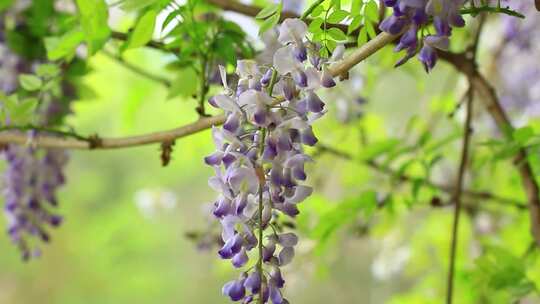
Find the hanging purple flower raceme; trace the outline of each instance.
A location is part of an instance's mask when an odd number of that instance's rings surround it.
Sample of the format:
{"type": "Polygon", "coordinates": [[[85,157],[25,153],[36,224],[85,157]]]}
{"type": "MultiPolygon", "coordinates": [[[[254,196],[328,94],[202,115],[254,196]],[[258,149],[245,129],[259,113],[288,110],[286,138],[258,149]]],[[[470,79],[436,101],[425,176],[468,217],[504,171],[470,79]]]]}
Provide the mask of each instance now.
{"type": "MultiPolygon", "coordinates": [[[[5,213],[7,220],[7,231],[12,242],[20,249],[23,261],[40,255],[38,241],[46,242],[50,240],[49,228],[58,227],[63,219],[52,210],[57,206],[56,190],[65,182],[63,171],[68,159],[66,151],[59,149],[36,149],[31,145],[36,132],[31,131],[28,136],[29,140],[28,146],[8,145],[1,151],[7,163],[2,188],[2,193],[5,199],[5,213]]],[[[8,60],[12,64],[2,64],[0,70],[0,74],[7,77],[0,77],[0,88],[6,95],[16,91],[18,75],[30,71],[35,62],[25,60],[10,51],[0,38],[0,52],[4,63],[8,60]]],[[[67,113],[66,106],[57,100],[53,99],[40,109],[35,118],[39,125],[48,126],[53,121],[67,113]]],[[[64,96],[69,96],[70,85],[66,83],[62,86],[64,96]]],[[[10,124],[9,118],[3,123],[10,124]]],[[[8,118],[10,113],[6,112],[8,118]]]]}
{"type": "Polygon", "coordinates": [[[293,232],[280,232],[273,226],[279,214],[294,218],[299,212],[297,205],[306,199],[312,192],[312,188],[304,184],[307,177],[303,166],[313,160],[303,152],[303,145],[314,146],[317,142],[311,124],[324,114],[324,104],[314,91],[320,87],[333,87],[335,83],[328,71],[324,62],[314,50],[315,46],[304,41],[308,26],[298,19],[287,19],[282,24],[277,38],[281,46],[273,55],[273,66],[259,66],[256,62],[244,60],[238,62],[236,73],[239,77],[236,92],[228,87],[225,69],[221,68],[225,93],[211,98],[210,104],[225,111],[227,117],[223,127],[211,129],[217,151],[205,158],[205,162],[214,168],[215,174],[209,181],[209,185],[219,193],[212,213],[221,221],[223,246],[218,253],[221,258],[230,260],[236,269],[252,265],[236,279],[224,285],[222,292],[232,300],[244,303],[288,303],[281,291],[285,283],[280,270],[294,258],[294,248],[299,239],[293,232]],[[318,62],[315,67],[308,62],[318,62]]]}
{"type": "Polygon", "coordinates": [[[381,30],[394,35],[405,31],[395,49],[396,52],[406,50],[406,55],[396,63],[396,67],[402,65],[417,54],[426,71],[429,72],[435,65],[437,61],[437,54],[436,49],[447,50],[449,46],[449,39],[452,33],[452,28],[457,27],[462,27],[466,24],[459,11],[465,2],[465,0],[382,0],[383,5],[393,8],[393,14],[381,22],[380,27],[381,30]],[[425,35],[423,30],[430,24],[430,20],[433,22],[435,33],[425,35]],[[419,33],[421,36],[419,40],[419,33]]]}
{"type": "Polygon", "coordinates": [[[34,237],[44,242],[48,242],[50,238],[47,228],[60,226],[62,218],[51,210],[58,205],[55,193],[58,187],[64,184],[64,177],[62,171],[67,161],[67,156],[64,150],[56,149],[37,150],[31,147],[9,145],[4,152],[8,165],[5,175],[4,191],[5,201],[5,211],[8,222],[8,232],[11,239],[20,249],[23,259],[27,260],[32,257],[39,256],[40,252],[37,246],[32,244],[34,237]]]}

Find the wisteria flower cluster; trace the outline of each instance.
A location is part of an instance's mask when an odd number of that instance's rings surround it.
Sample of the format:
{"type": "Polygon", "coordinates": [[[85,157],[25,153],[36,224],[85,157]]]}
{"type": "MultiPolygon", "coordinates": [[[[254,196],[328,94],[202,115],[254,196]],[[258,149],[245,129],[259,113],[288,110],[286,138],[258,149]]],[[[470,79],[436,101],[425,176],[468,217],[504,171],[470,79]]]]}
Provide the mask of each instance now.
{"type": "Polygon", "coordinates": [[[540,107],[538,102],[540,99],[540,66],[531,63],[538,58],[540,51],[539,43],[540,39],[540,18],[532,2],[518,2],[514,3],[509,3],[513,9],[518,10],[525,13],[526,17],[524,20],[518,19],[511,16],[504,16],[501,18],[502,22],[502,31],[504,35],[499,48],[496,53],[494,67],[497,71],[496,75],[499,81],[497,85],[500,90],[500,95],[503,105],[513,110],[517,110],[530,116],[536,116],[540,115],[540,107]]]}
{"type": "MultiPolygon", "coordinates": [[[[28,133],[29,142],[28,146],[8,145],[1,151],[7,163],[2,189],[5,203],[4,209],[7,220],[7,231],[12,242],[20,249],[23,261],[40,255],[39,247],[36,243],[37,239],[47,243],[51,239],[47,228],[58,227],[62,221],[62,217],[52,211],[57,205],[56,191],[65,181],[63,171],[68,159],[66,151],[62,149],[36,149],[31,145],[35,134],[34,130],[28,133]]],[[[0,53],[3,59],[0,74],[6,77],[0,78],[0,89],[6,93],[13,93],[17,88],[17,79],[20,74],[31,69],[34,62],[25,60],[10,51],[0,40],[0,53]]],[[[40,125],[47,125],[53,120],[64,113],[56,100],[52,100],[38,112],[38,120],[40,125]]],[[[9,113],[5,113],[8,119],[2,123],[9,124],[9,113]]]]}
{"type": "Polygon", "coordinates": [[[295,217],[299,214],[298,205],[312,193],[312,188],[304,184],[307,178],[304,165],[312,160],[303,150],[303,145],[312,146],[317,143],[311,124],[325,113],[325,104],[314,91],[321,87],[332,87],[336,84],[327,68],[331,60],[320,58],[317,46],[305,41],[308,26],[299,19],[286,19],[279,29],[278,41],[282,45],[273,55],[273,66],[260,66],[254,61],[242,60],[238,62],[236,72],[239,77],[236,89],[231,88],[227,82],[225,68],[220,68],[225,92],[210,99],[210,104],[225,111],[227,118],[222,128],[213,127],[212,132],[217,151],[205,158],[206,163],[214,167],[215,175],[209,181],[209,185],[219,193],[212,213],[221,221],[223,246],[219,251],[220,258],[230,259],[234,267],[241,268],[249,265],[250,256],[256,256],[251,266],[236,279],[224,285],[222,292],[233,301],[265,303],[270,301],[275,304],[288,303],[281,291],[285,284],[280,268],[291,262],[298,239],[293,232],[278,232],[274,224],[279,216],[295,217]]]}
{"type": "Polygon", "coordinates": [[[385,6],[393,8],[393,14],[384,20],[380,25],[380,29],[391,34],[398,34],[405,31],[395,49],[396,52],[406,50],[406,55],[396,63],[396,67],[402,65],[418,53],[418,58],[424,66],[428,73],[435,65],[437,61],[437,54],[436,49],[447,50],[449,46],[449,37],[451,36],[453,27],[464,27],[465,21],[459,11],[465,1],[463,0],[383,0],[382,2],[385,6]],[[425,30],[432,20],[435,29],[435,33],[425,35],[425,30]]]}
{"type": "Polygon", "coordinates": [[[67,162],[67,153],[61,149],[47,149],[42,151],[29,147],[10,145],[3,151],[8,164],[5,174],[4,194],[5,198],[5,210],[8,223],[8,232],[11,239],[20,249],[24,260],[40,255],[39,247],[32,245],[30,237],[35,236],[47,243],[50,238],[47,227],[58,227],[62,221],[62,217],[53,212],[52,208],[57,207],[56,191],[58,187],[64,184],[65,180],[63,173],[63,168],[67,162]]]}

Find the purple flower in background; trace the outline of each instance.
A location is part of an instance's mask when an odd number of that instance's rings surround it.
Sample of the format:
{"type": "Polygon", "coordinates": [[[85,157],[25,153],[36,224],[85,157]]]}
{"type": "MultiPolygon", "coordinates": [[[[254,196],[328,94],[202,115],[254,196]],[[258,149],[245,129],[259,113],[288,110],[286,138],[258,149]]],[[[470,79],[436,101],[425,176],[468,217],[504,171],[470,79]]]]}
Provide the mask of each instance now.
{"type": "Polygon", "coordinates": [[[40,239],[44,242],[48,242],[50,238],[47,228],[59,226],[63,219],[52,210],[57,206],[56,191],[58,187],[64,184],[64,177],[62,171],[67,161],[67,156],[65,151],[57,149],[38,150],[28,147],[9,145],[4,152],[8,165],[5,175],[4,189],[5,205],[5,211],[8,222],[8,232],[11,239],[20,249],[24,260],[40,255],[38,247],[32,245],[29,238],[34,237],[40,239]]]}
{"type": "MultiPolygon", "coordinates": [[[[249,262],[249,252],[255,249],[261,250],[262,254],[255,259],[256,266],[241,275],[239,279],[226,284],[221,291],[233,301],[251,302],[261,298],[264,304],[270,301],[275,304],[288,303],[281,291],[285,283],[280,268],[291,262],[294,256],[294,247],[298,242],[297,236],[290,232],[278,234],[273,227],[276,217],[281,215],[295,217],[299,212],[297,206],[312,193],[312,188],[303,184],[307,177],[304,167],[306,162],[313,161],[304,152],[303,145],[313,145],[318,141],[313,133],[311,124],[324,114],[325,104],[315,92],[318,88],[335,86],[335,81],[326,66],[330,61],[319,58],[314,45],[304,41],[308,26],[299,19],[286,19],[274,37],[279,44],[272,55],[273,67],[258,65],[253,61],[242,60],[237,63],[237,72],[241,89],[234,93],[226,88],[225,93],[212,97],[212,105],[224,110],[227,118],[223,128],[213,128],[212,132],[216,148],[214,153],[205,158],[205,162],[213,167],[216,173],[209,181],[209,185],[220,194],[214,204],[213,214],[221,221],[223,246],[218,252],[221,258],[230,260],[234,267],[241,268],[249,262]]],[[[342,48],[338,48],[336,56],[342,56],[342,48]]]]}
{"type": "Polygon", "coordinates": [[[496,69],[496,73],[492,73],[498,78],[497,88],[501,95],[501,100],[504,106],[522,112],[529,116],[540,116],[540,67],[536,64],[530,64],[536,62],[540,52],[540,17],[538,13],[535,9],[532,1],[521,1],[509,2],[510,8],[525,13],[526,19],[521,19],[510,16],[501,16],[501,32],[505,34],[500,42],[500,48],[495,55],[495,64],[491,66],[496,69]]]}
{"type": "Polygon", "coordinates": [[[395,49],[396,52],[406,50],[405,56],[398,61],[395,66],[399,66],[403,64],[418,53],[418,57],[428,73],[434,67],[437,61],[437,54],[436,49],[447,50],[449,38],[451,36],[453,27],[462,27],[466,24],[459,11],[466,0],[386,0],[381,3],[393,9],[393,14],[381,22],[380,27],[381,30],[394,35],[405,31],[395,49]],[[435,28],[435,34],[424,36],[422,29],[429,25],[431,19],[435,28]],[[419,33],[423,33],[419,40],[419,33]]]}
{"type": "MultiPolygon", "coordinates": [[[[26,260],[40,255],[38,241],[49,242],[50,238],[49,229],[57,227],[62,223],[62,217],[54,212],[58,204],[56,193],[59,187],[65,183],[63,171],[68,159],[65,151],[61,149],[33,149],[31,142],[35,132],[29,132],[29,146],[7,145],[1,153],[7,162],[7,166],[5,170],[2,191],[5,201],[4,211],[7,219],[7,231],[12,242],[20,249],[22,258],[26,260]]],[[[7,96],[17,91],[18,77],[21,73],[29,73],[36,62],[23,59],[10,51],[4,43],[0,40],[0,88],[7,96]]],[[[45,102],[38,110],[35,120],[41,125],[48,126],[69,111],[66,106],[54,97],[49,102],[45,102]]],[[[72,92],[70,84],[62,83],[62,92],[65,97],[70,97],[72,92]]],[[[6,111],[7,120],[2,123],[8,124],[10,113],[6,111]]],[[[5,37],[0,34],[0,39],[5,37]]]]}

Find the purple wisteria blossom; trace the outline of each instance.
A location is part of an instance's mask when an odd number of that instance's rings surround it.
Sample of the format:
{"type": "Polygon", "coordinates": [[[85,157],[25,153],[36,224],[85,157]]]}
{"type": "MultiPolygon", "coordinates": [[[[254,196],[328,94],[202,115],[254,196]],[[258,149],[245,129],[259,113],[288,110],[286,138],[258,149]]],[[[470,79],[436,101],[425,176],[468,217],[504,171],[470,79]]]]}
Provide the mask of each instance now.
{"type": "Polygon", "coordinates": [[[63,150],[57,149],[37,150],[31,147],[9,145],[4,152],[8,165],[5,175],[4,187],[5,211],[8,222],[8,232],[11,239],[19,248],[24,260],[40,255],[38,247],[32,244],[34,237],[44,242],[48,242],[50,238],[47,228],[60,226],[63,218],[52,211],[57,205],[56,191],[59,186],[63,185],[65,181],[62,170],[67,162],[67,153],[63,150]]]}
{"type": "Polygon", "coordinates": [[[220,194],[214,204],[213,214],[221,221],[223,246],[218,252],[220,258],[229,259],[235,268],[251,267],[234,280],[224,285],[221,291],[233,301],[282,304],[289,302],[281,295],[285,282],[281,274],[281,267],[291,262],[298,239],[293,232],[278,232],[273,225],[278,216],[283,215],[293,218],[299,214],[298,204],[305,200],[314,190],[305,184],[306,179],[305,164],[313,160],[304,153],[303,146],[314,146],[318,141],[312,130],[312,123],[325,113],[325,104],[315,92],[319,87],[333,87],[335,83],[326,66],[328,61],[318,58],[318,52],[313,50],[316,46],[305,41],[307,25],[299,19],[287,19],[282,24],[275,38],[280,44],[273,55],[272,66],[260,66],[254,61],[242,60],[238,62],[236,73],[240,78],[235,92],[227,86],[225,68],[221,69],[225,93],[212,97],[210,104],[225,111],[227,118],[222,128],[212,128],[212,134],[217,150],[205,158],[205,162],[214,168],[215,174],[209,181],[209,185],[220,194]],[[257,257],[250,261],[250,252],[254,252],[257,257]],[[316,66],[309,62],[317,62],[316,66]]]}
{"type": "Polygon", "coordinates": [[[452,33],[452,28],[457,27],[462,27],[466,24],[459,11],[466,0],[383,0],[382,2],[385,6],[393,8],[393,14],[381,22],[380,29],[391,34],[398,34],[405,31],[395,49],[396,52],[406,50],[405,56],[396,63],[396,67],[402,65],[417,54],[426,71],[429,72],[435,65],[437,61],[437,54],[436,49],[447,50],[449,46],[449,38],[452,33]],[[423,29],[429,25],[432,20],[435,32],[431,34],[424,34],[423,29]],[[422,34],[419,40],[419,34],[422,34]]]}
{"type": "MultiPolygon", "coordinates": [[[[62,218],[53,211],[58,204],[56,196],[56,191],[65,181],[63,170],[68,160],[66,151],[59,149],[36,149],[31,145],[35,132],[31,131],[28,136],[29,142],[27,146],[8,145],[2,149],[1,153],[7,163],[2,188],[5,204],[4,208],[7,221],[7,231],[12,242],[20,249],[23,261],[40,255],[39,241],[46,242],[50,240],[49,228],[59,226],[62,222],[62,218]]],[[[5,95],[14,94],[18,87],[18,76],[22,73],[29,73],[37,62],[25,60],[11,51],[3,41],[2,29],[0,24],[0,77],[0,89],[5,95]]],[[[55,99],[51,99],[39,108],[35,120],[38,125],[48,126],[67,113],[66,105],[55,99]]],[[[64,97],[70,97],[71,85],[64,83],[62,89],[64,97]]],[[[4,108],[7,120],[0,123],[10,124],[9,113],[4,104],[0,104],[0,108],[4,108]]]]}
{"type": "Polygon", "coordinates": [[[525,1],[509,2],[510,8],[525,13],[526,19],[521,19],[510,16],[501,16],[502,28],[500,31],[504,34],[500,42],[500,47],[495,50],[495,61],[493,67],[497,69],[495,74],[498,78],[497,87],[500,93],[501,100],[504,106],[512,110],[516,110],[529,116],[537,117],[540,113],[540,67],[536,64],[530,64],[536,61],[540,53],[540,17],[532,2],[525,1]]]}

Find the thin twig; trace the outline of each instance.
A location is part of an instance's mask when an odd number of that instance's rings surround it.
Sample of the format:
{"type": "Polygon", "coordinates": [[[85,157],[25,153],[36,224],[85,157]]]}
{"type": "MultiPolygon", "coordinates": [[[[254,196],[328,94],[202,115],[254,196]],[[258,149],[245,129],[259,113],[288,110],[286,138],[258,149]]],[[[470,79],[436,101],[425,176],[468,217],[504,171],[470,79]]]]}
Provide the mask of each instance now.
{"type": "MultiPolygon", "coordinates": [[[[485,191],[478,191],[463,189],[462,194],[470,200],[489,200],[513,207],[519,210],[527,209],[527,205],[520,201],[510,198],[504,197],[485,191]]],[[[361,160],[365,165],[379,172],[393,177],[403,182],[413,182],[419,178],[400,173],[389,167],[380,164],[374,160],[361,160]]],[[[353,160],[355,159],[351,154],[334,148],[324,144],[318,143],[317,146],[318,152],[328,153],[340,158],[347,160],[353,160]]],[[[429,180],[423,180],[424,185],[430,188],[439,190],[445,193],[451,194],[455,193],[455,187],[449,186],[447,185],[434,183],[429,180]]]]}
{"type": "Polygon", "coordinates": [[[462,205],[462,193],[465,173],[467,166],[470,144],[470,140],[472,131],[471,126],[473,113],[473,89],[469,88],[466,112],[466,117],[464,127],[464,133],[462,151],[457,180],[455,187],[455,191],[453,195],[453,199],[455,204],[451,239],[450,262],[447,284],[447,294],[446,303],[451,304],[453,301],[454,279],[455,267],[457,252],[458,233],[459,223],[462,205]]]}
{"type": "MultiPolygon", "coordinates": [[[[37,147],[55,147],[69,149],[113,149],[131,147],[159,143],[165,141],[169,141],[196,133],[224,123],[225,119],[224,115],[211,116],[213,117],[202,118],[197,121],[175,129],[130,137],[116,138],[100,138],[100,144],[91,146],[88,142],[69,138],[62,138],[54,137],[43,134],[36,135],[33,144],[37,147]]],[[[335,77],[341,75],[391,42],[399,36],[382,33],[377,36],[351,53],[343,60],[335,64],[329,68],[329,72],[335,77]]],[[[0,144],[5,143],[19,144],[23,145],[28,142],[26,135],[19,132],[6,132],[0,132],[0,144]]]]}
{"type": "Polygon", "coordinates": [[[102,53],[108,57],[114,60],[127,69],[131,71],[148,79],[162,84],[167,87],[171,87],[171,82],[167,79],[153,74],[125,60],[121,57],[114,54],[104,49],[103,48],[102,53]]]}
{"type": "MultiPolygon", "coordinates": [[[[513,134],[514,128],[507,114],[500,103],[496,92],[493,86],[489,82],[478,70],[475,61],[467,58],[464,54],[460,53],[438,52],[439,58],[446,61],[467,77],[474,89],[480,95],[479,101],[483,102],[486,109],[494,120],[497,126],[506,139],[511,139],[513,134]]],[[[523,148],[517,152],[514,163],[520,173],[523,186],[528,199],[531,233],[537,245],[540,246],[540,188],[533,172],[532,167],[528,159],[528,152],[523,148]]]]}
{"type": "Polygon", "coordinates": [[[509,9],[510,8],[494,7],[489,6],[485,5],[487,6],[475,7],[465,8],[460,10],[460,13],[463,15],[469,14],[473,16],[475,16],[480,13],[484,12],[489,13],[504,14],[515,17],[524,19],[526,17],[522,14],[516,11],[509,9]]]}

